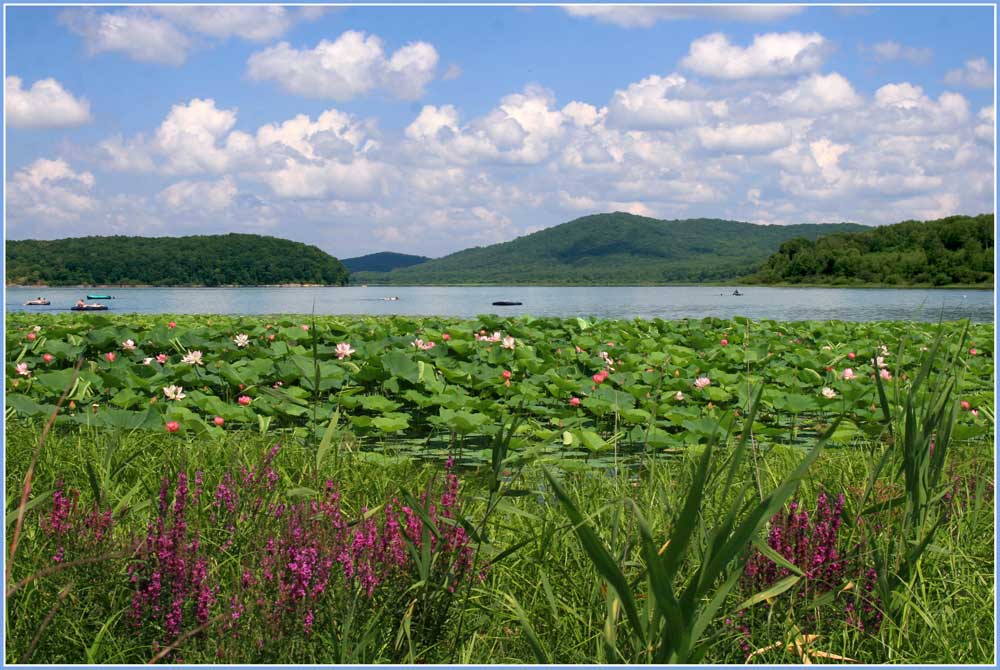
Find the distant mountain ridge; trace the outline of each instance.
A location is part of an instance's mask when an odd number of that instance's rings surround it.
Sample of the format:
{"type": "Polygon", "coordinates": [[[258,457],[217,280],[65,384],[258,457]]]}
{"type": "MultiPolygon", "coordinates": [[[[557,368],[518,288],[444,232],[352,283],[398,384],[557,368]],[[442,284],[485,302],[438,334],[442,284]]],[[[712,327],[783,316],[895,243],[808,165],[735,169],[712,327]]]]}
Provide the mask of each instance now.
{"type": "Polygon", "coordinates": [[[352,273],[359,272],[388,272],[398,268],[408,267],[431,260],[429,257],[391,252],[379,252],[347,259],[340,260],[352,273]]]}
{"type": "Polygon", "coordinates": [[[617,212],[586,216],[500,244],[463,250],[444,257],[384,273],[364,273],[353,276],[351,280],[398,284],[497,284],[610,285],[691,283],[733,280],[753,273],[785,241],[795,238],[813,239],[833,233],[863,231],[868,227],[853,223],[780,225],[764,225],[717,219],[663,220],[617,212]]]}
{"type": "Polygon", "coordinates": [[[6,245],[6,282],[16,284],[42,284],[52,286],[83,285],[125,285],[192,286],[301,284],[346,285],[349,273],[337,259],[314,246],[279,238],[249,234],[168,237],[95,236],[50,240],[7,240],[6,245]]]}

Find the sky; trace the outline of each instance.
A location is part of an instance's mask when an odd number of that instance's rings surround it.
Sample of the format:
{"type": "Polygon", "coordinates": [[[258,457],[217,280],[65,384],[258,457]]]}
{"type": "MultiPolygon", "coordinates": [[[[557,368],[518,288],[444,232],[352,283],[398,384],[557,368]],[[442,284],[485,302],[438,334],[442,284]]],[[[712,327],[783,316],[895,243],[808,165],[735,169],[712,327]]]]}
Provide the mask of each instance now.
{"type": "Polygon", "coordinates": [[[433,7],[139,6],[122,7],[5,7],[5,210],[7,239],[108,235],[169,236],[236,232],[272,235],[313,244],[341,259],[384,250],[433,256],[504,241],[596,212],[625,211],[664,219],[722,218],[766,224],[852,221],[871,225],[994,211],[994,7],[601,6],[525,7],[433,7]]]}

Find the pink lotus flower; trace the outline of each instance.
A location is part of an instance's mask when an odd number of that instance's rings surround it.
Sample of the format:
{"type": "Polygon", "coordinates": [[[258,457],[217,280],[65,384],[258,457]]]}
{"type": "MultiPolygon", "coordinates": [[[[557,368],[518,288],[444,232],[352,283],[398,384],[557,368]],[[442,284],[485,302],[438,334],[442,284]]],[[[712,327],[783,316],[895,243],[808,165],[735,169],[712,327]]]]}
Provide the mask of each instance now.
{"type": "Polygon", "coordinates": [[[847,355],[848,358],[852,360],[853,360],[857,357],[856,356],[855,352],[849,352],[847,355]]]}
{"type": "Polygon", "coordinates": [[[961,408],[966,411],[970,410],[971,406],[971,405],[968,401],[964,400],[963,399],[960,403],[961,408]]]}
{"type": "Polygon", "coordinates": [[[723,338],[723,339],[720,340],[720,345],[724,347],[728,345],[728,339],[723,338]]]}
{"type": "Polygon", "coordinates": [[[511,371],[507,370],[503,370],[502,375],[503,379],[507,380],[511,379],[511,371]]]}
{"type": "Polygon", "coordinates": [[[592,376],[593,381],[597,384],[602,384],[606,379],[609,373],[605,370],[600,371],[602,372],[597,373],[592,376]]]}
{"type": "Polygon", "coordinates": [[[51,363],[53,359],[52,355],[48,353],[44,353],[46,354],[43,354],[42,358],[45,363],[51,363]]]}
{"type": "Polygon", "coordinates": [[[181,425],[176,421],[169,421],[165,423],[165,428],[169,433],[174,433],[178,431],[181,425]]]}
{"type": "Polygon", "coordinates": [[[29,332],[26,337],[29,341],[33,341],[35,340],[37,336],[35,332],[29,332]]]}
{"type": "Polygon", "coordinates": [[[415,347],[421,350],[428,350],[434,347],[435,343],[432,341],[425,342],[421,339],[417,338],[411,344],[415,347]]]}
{"type": "Polygon", "coordinates": [[[219,416],[215,416],[213,420],[214,424],[217,426],[221,427],[224,425],[225,421],[223,417],[219,416]]]}
{"type": "Polygon", "coordinates": [[[167,324],[167,327],[171,329],[176,328],[177,325],[176,322],[172,321],[167,324]]]}
{"type": "Polygon", "coordinates": [[[515,338],[511,337],[512,336],[507,336],[502,339],[502,348],[513,350],[515,347],[515,338]]]}
{"type": "Polygon", "coordinates": [[[22,362],[15,365],[16,373],[22,376],[29,377],[31,373],[28,368],[28,363],[22,362]]]}
{"type": "Polygon", "coordinates": [[[126,339],[121,345],[123,350],[130,351],[135,350],[136,346],[135,342],[131,339],[126,339]]]}
{"type": "Polygon", "coordinates": [[[580,406],[581,402],[580,398],[575,397],[571,397],[569,401],[569,403],[572,407],[576,407],[580,406]]]}
{"type": "Polygon", "coordinates": [[[709,377],[705,376],[696,379],[694,383],[694,387],[699,390],[700,390],[710,385],[711,381],[709,377]]]}
{"type": "Polygon", "coordinates": [[[880,369],[886,368],[886,364],[882,356],[878,356],[871,362],[880,369]]]}
{"type": "Polygon", "coordinates": [[[979,413],[979,410],[977,409],[971,409],[970,412],[971,415],[975,417],[978,417],[979,413]]]}
{"type": "Polygon", "coordinates": [[[270,341],[274,341],[275,339],[275,335],[273,334],[269,334],[267,338],[269,342],[270,341]]]}
{"type": "Polygon", "coordinates": [[[113,352],[107,352],[104,357],[105,357],[107,361],[112,362],[116,359],[116,354],[113,352]]]}
{"type": "Polygon", "coordinates": [[[892,379],[891,374],[889,370],[884,368],[880,370],[879,374],[882,379],[887,381],[892,379]]]}
{"type": "Polygon", "coordinates": [[[841,375],[844,380],[849,381],[853,380],[856,376],[854,372],[851,368],[846,368],[841,375]]]}
{"type": "Polygon", "coordinates": [[[251,402],[251,397],[244,395],[238,397],[237,402],[242,406],[248,406],[251,402]]]}
{"type": "Polygon", "coordinates": [[[350,355],[355,352],[349,343],[339,343],[336,347],[336,354],[338,359],[342,360],[350,355]]]}
{"type": "Polygon", "coordinates": [[[584,350],[578,346],[574,345],[575,351],[577,354],[582,353],[583,353],[584,350]]]}
{"type": "Polygon", "coordinates": [[[969,354],[973,356],[977,355],[977,350],[974,348],[970,348],[969,353],[969,354]]]}
{"type": "Polygon", "coordinates": [[[446,342],[450,341],[451,338],[449,333],[442,333],[441,338],[442,340],[446,342]]]}
{"type": "Polygon", "coordinates": [[[155,358],[157,362],[161,364],[165,364],[168,360],[168,356],[164,353],[159,353],[155,358]]]}
{"type": "Polygon", "coordinates": [[[308,331],[309,329],[309,325],[307,324],[303,324],[300,326],[303,331],[308,331]]]}

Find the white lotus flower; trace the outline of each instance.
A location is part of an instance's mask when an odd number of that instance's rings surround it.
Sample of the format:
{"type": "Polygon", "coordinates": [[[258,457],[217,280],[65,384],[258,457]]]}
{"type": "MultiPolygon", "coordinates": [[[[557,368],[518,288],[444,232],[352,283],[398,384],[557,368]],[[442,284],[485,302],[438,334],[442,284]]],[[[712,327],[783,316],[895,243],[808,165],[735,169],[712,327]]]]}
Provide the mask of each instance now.
{"type": "Polygon", "coordinates": [[[126,339],[121,345],[123,350],[130,351],[134,350],[137,347],[132,339],[126,339]]]}
{"type": "Polygon", "coordinates": [[[821,393],[825,398],[830,399],[834,398],[838,394],[831,388],[827,387],[823,387],[821,393]]]}
{"type": "Polygon", "coordinates": [[[243,348],[249,344],[249,338],[247,334],[240,333],[233,340],[237,347],[243,348]]]}
{"type": "Polygon", "coordinates": [[[198,350],[188,352],[181,358],[181,363],[192,365],[203,365],[202,356],[202,352],[198,350]]]}
{"type": "Polygon", "coordinates": [[[163,388],[163,392],[168,400],[180,400],[187,396],[183,392],[183,387],[171,385],[163,388]]]}

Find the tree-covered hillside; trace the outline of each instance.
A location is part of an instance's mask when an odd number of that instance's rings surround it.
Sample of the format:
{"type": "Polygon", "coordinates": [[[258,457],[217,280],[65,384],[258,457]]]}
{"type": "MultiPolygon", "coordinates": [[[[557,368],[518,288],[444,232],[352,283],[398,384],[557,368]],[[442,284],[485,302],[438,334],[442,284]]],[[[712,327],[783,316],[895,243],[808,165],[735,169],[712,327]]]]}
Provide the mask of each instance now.
{"type": "Polygon", "coordinates": [[[390,252],[379,252],[359,257],[345,259],[341,261],[352,274],[358,272],[388,272],[395,269],[412,266],[428,261],[430,257],[390,252]]]}
{"type": "Polygon", "coordinates": [[[910,221],[868,229],[863,232],[825,236],[815,240],[795,239],[785,242],[749,280],[769,285],[773,283],[919,285],[943,286],[953,284],[972,285],[993,283],[994,214],[984,214],[977,216],[955,216],[933,221],[910,221]]]}
{"type": "Polygon", "coordinates": [[[797,237],[815,238],[833,232],[864,230],[864,226],[853,224],[806,224],[790,226],[769,226],[715,219],[661,220],[619,212],[587,216],[501,244],[464,250],[445,257],[380,275],[368,275],[370,280],[396,284],[601,284],[616,285],[682,283],[731,280],[751,273],[786,240],[797,237]]]}
{"type": "Polygon", "coordinates": [[[120,236],[71,238],[56,240],[8,240],[6,247],[6,282],[15,284],[76,285],[141,285],[174,286],[199,285],[209,286],[301,283],[331,285],[344,285],[348,278],[348,271],[338,260],[314,246],[273,237],[245,234],[153,238],[120,236]]]}

